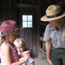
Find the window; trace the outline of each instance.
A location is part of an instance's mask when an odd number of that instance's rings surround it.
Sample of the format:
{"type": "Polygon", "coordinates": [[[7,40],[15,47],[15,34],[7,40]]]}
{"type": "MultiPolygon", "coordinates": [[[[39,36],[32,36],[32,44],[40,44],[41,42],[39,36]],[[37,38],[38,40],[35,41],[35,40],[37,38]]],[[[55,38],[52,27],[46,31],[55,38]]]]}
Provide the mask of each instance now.
{"type": "Polygon", "coordinates": [[[22,15],[22,27],[25,28],[32,28],[32,15],[22,15]]]}

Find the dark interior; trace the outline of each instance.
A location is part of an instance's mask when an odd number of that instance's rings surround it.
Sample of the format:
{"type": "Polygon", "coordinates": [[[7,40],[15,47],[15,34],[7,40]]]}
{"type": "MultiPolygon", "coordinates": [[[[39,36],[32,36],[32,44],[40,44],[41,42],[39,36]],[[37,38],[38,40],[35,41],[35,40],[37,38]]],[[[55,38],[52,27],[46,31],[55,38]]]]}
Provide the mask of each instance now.
{"type": "Polygon", "coordinates": [[[45,22],[40,21],[40,19],[45,13],[46,8],[50,5],[52,4],[56,4],[60,5],[63,11],[65,11],[65,7],[64,9],[65,4],[65,0],[0,0],[0,25],[2,21],[10,19],[15,20],[16,20],[19,27],[21,27],[20,34],[19,36],[23,38],[24,38],[25,42],[26,40],[27,48],[29,48],[32,52],[33,57],[37,57],[38,55],[38,49],[39,47],[43,48],[44,51],[45,49],[45,47],[42,41],[40,41],[40,37],[43,36],[45,29],[45,28],[48,23],[43,23],[45,22]],[[32,15],[33,17],[33,27],[31,28],[22,28],[22,15],[32,15]]]}

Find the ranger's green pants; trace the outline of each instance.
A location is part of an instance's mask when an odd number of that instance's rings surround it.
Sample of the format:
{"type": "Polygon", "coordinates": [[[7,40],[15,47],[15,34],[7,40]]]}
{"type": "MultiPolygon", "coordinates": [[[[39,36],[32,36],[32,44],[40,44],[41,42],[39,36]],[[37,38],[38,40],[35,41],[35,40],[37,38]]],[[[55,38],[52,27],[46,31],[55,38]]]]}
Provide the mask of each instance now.
{"type": "Polygon", "coordinates": [[[65,65],[65,48],[56,48],[52,47],[51,50],[51,57],[50,55],[53,65],[65,65]]]}

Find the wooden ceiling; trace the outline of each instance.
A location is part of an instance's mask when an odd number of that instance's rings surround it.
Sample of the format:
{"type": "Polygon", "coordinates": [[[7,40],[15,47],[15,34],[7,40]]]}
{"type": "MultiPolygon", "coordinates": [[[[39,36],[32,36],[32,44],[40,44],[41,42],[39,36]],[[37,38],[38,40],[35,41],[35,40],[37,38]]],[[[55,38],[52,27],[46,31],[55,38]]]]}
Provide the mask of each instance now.
{"type": "MultiPolygon", "coordinates": [[[[64,8],[65,4],[65,0],[0,0],[0,10],[4,9],[2,8],[6,9],[7,7],[6,6],[14,3],[15,1],[18,5],[19,3],[26,4],[30,4],[41,5],[42,8],[45,8],[43,7],[47,8],[49,6],[47,5],[53,4],[57,4],[62,5],[60,6],[64,8]]],[[[12,4],[12,6],[13,6],[13,5],[12,4]]]]}
{"type": "Polygon", "coordinates": [[[47,6],[51,4],[59,4],[63,9],[65,5],[65,0],[40,0],[42,4],[45,4],[43,5],[47,6]]]}
{"type": "Polygon", "coordinates": [[[18,3],[29,4],[33,4],[37,5],[35,4],[40,5],[44,8],[45,7],[46,8],[51,4],[59,4],[63,9],[65,5],[65,0],[16,0],[17,3],[20,4],[18,3]]]}

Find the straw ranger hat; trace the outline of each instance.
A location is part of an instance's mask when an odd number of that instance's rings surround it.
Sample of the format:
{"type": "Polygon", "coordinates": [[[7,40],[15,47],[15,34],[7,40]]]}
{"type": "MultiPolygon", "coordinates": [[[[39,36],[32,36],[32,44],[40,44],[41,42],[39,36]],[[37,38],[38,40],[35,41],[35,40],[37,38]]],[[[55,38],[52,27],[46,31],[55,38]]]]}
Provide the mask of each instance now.
{"type": "Polygon", "coordinates": [[[65,16],[65,12],[62,11],[60,6],[58,5],[50,5],[46,10],[46,15],[45,15],[41,17],[41,21],[47,22],[53,20],[59,19],[65,16]]]}

